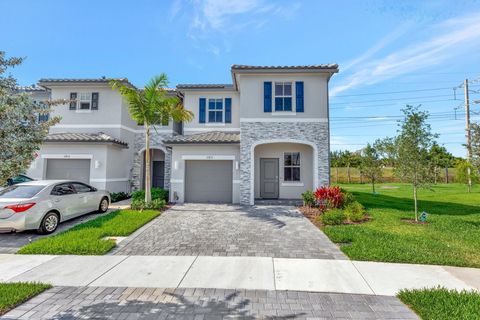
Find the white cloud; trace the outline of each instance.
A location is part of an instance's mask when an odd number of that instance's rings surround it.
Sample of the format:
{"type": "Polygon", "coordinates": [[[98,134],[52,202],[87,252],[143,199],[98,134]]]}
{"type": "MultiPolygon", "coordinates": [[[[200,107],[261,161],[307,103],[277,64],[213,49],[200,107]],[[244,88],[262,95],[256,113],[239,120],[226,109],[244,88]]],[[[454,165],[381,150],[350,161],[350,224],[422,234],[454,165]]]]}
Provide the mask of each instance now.
{"type": "Polygon", "coordinates": [[[178,4],[180,0],[176,0],[172,6],[171,12],[177,13],[180,7],[189,8],[190,22],[190,27],[189,36],[194,39],[207,37],[210,32],[221,32],[225,33],[242,30],[249,28],[261,28],[270,18],[277,17],[287,20],[291,20],[294,16],[300,7],[300,2],[294,2],[287,5],[282,5],[270,0],[182,0],[189,3],[178,4]]]}
{"type": "Polygon", "coordinates": [[[174,0],[170,8],[170,20],[174,19],[182,9],[183,5],[182,0],[174,0]]]}
{"type": "Polygon", "coordinates": [[[433,27],[429,30],[433,36],[400,49],[396,49],[394,53],[389,54],[383,57],[375,59],[370,59],[373,55],[385,46],[385,38],[375,46],[359,57],[354,59],[350,66],[354,70],[342,82],[331,90],[331,95],[334,96],[342,92],[356,87],[378,83],[397,76],[410,73],[418,70],[436,65],[456,56],[461,52],[476,47],[480,47],[480,13],[477,13],[461,17],[448,20],[433,27]]]}

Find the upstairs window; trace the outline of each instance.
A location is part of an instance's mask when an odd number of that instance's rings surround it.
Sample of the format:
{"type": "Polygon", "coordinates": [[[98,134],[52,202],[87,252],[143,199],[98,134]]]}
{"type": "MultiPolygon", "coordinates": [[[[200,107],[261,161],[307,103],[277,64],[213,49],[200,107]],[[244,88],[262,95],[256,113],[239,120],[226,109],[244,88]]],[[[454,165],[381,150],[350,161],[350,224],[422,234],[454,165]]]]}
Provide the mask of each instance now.
{"type": "Polygon", "coordinates": [[[98,110],[99,94],[98,92],[79,92],[81,93],[74,92],[70,92],[70,110],[85,111],[98,110]]]}
{"type": "Polygon", "coordinates": [[[292,83],[290,82],[275,82],[275,111],[292,111],[292,83]]]}
{"type": "Polygon", "coordinates": [[[284,155],[284,181],[295,182],[299,182],[300,180],[300,153],[298,152],[285,152],[284,155]]]}
{"type": "MultiPolygon", "coordinates": [[[[38,115],[38,122],[41,123],[45,122],[49,120],[49,113],[45,112],[39,112],[38,115]]],[[[43,109],[47,109],[49,108],[44,102],[40,101],[34,101],[37,106],[39,110],[39,111],[43,109]]]]}
{"type": "Polygon", "coordinates": [[[208,99],[208,122],[211,123],[222,123],[223,121],[223,115],[224,111],[223,106],[223,99],[208,99]]]}
{"type": "Polygon", "coordinates": [[[91,93],[81,93],[79,94],[78,105],[78,109],[81,110],[90,110],[91,108],[91,93]]]}

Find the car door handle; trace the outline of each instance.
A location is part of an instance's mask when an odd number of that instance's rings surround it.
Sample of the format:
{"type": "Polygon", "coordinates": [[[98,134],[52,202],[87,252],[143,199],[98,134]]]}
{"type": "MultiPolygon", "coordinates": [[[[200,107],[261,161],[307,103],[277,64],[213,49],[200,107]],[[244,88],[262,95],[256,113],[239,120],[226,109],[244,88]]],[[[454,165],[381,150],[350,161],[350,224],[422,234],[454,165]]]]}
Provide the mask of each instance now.
{"type": "Polygon", "coordinates": [[[61,199],[55,199],[55,200],[53,201],[57,203],[61,201],[61,199]]]}

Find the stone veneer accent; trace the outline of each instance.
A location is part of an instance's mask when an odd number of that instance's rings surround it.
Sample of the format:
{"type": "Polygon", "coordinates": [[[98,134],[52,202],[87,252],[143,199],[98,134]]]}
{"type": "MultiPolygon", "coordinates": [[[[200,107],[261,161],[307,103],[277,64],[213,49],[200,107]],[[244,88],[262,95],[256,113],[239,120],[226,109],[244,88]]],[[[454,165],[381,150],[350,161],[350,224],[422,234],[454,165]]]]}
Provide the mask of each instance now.
{"type": "MultiPolygon", "coordinates": [[[[134,160],[132,170],[132,189],[133,191],[141,189],[140,183],[142,178],[142,165],[143,153],[145,146],[145,133],[140,133],[135,135],[134,148],[135,152],[134,156],[134,160]]],[[[164,186],[166,190],[170,189],[171,164],[172,154],[171,149],[167,149],[163,142],[164,139],[171,138],[173,134],[167,134],[157,133],[152,129],[150,137],[150,149],[158,149],[164,152],[165,156],[165,175],[164,186]]]]}
{"type": "Polygon", "coordinates": [[[286,139],[305,141],[313,143],[317,146],[318,154],[317,153],[318,163],[318,185],[328,185],[330,176],[329,173],[329,130],[327,122],[293,122],[241,122],[241,134],[240,149],[241,165],[240,204],[249,205],[252,191],[251,186],[251,155],[251,146],[263,140],[286,139]]]}

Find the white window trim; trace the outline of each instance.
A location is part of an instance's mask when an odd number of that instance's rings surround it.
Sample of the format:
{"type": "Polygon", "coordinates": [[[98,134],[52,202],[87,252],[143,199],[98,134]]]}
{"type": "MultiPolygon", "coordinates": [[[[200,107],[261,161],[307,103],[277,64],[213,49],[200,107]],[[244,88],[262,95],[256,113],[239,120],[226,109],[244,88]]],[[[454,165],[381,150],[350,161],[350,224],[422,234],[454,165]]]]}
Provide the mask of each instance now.
{"type": "Polygon", "coordinates": [[[300,183],[303,187],[302,176],[302,153],[298,151],[287,151],[283,152],[283,161],[282,165],[283,173],[283,177],[281,185],[283,186],[285,183],[285,186],[298,186],[300,183]],[[299,155],[299,165],[294,165],[286,166],[290,168],[296,168],[297,166],[300,170],[300,180],[296,181],[289,181],[285,180],[285,155],[289,153],[291,154],[294,153],[298,153],[299,155]]]}
{"type": "Polygon", "coordinates": [[[207,124],[211,126],[224,126],[225,124],[225,98],[223,97],[208,97],[210,98],[206,98],[206,119],[205,124],[207,124]],[[210,122],[209,119],[209,115],[210,111],[209,106],[209,101],[211,100],[222,100],[222,109],[215,109],[211,111],[213,112],[218,111],[222,111],[222,121],[220,122],[210,122]]]}
{"type": "Polygon", "coordinates": [[[295,100],[296,102],[295,91],[295,87],[294,85],[295,81],[291,80],[287,80],[285,81],[273,81],[273,88],[272,115],[296,115],[296,107],[295,100]],[[277,98],[278,97],[284,98],[289,96],[292,100],[291,109],[292,107],[291,111],[285,111],[281,110],[277,111],[275,107],[275,98],[277,98]],[[275,91],[275,87],[278,82],[278,84],[282,83],[283,87],[286,83],[290,83],[292,92],[290,96],[281,95],[277,96],[275,91]]]}
{"type": "Polygon", "coordinates": [[[75,113],[91,113],[92,111],[92,93],[94,92],[77,92],[76,105],[75,113]],[[89,108],[87,109],[82,109],[80,108],[80,104],[83,102],[87,102],[87,100],[83,100],[80,98],[82,94],[88,94],[90,97],[89,104],[89,108]]]}
{"type": "Polygon", "coordinates": [[[281,185],[283,187],[303,187],[304,185],[304,183],[300,182],[292,182],[294,181],[290,182],[290,181],[288,182],[282,182],[281,185]]]}

